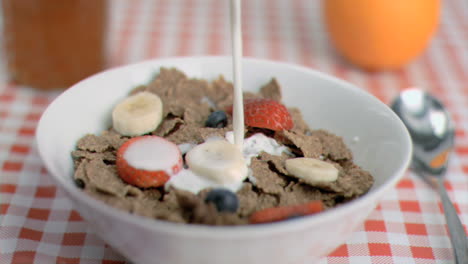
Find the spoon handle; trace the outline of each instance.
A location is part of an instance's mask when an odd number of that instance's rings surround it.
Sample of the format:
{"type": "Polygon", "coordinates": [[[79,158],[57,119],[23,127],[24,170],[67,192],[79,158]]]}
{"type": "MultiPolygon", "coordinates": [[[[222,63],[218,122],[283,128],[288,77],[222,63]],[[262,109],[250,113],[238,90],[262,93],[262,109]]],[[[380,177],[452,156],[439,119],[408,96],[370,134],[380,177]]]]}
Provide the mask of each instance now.
{"type": "Polygon", "coordinates": [[[443,179],[438,177],[438,189],[441,199],[443,205],[444,213],[448,227],[450,235],[452,246],[453,246],[456,264],[463,264],[468,263],[468,239],[462,224],[458,216],[453,204],[450,199],[444,186],[443,179]]]}

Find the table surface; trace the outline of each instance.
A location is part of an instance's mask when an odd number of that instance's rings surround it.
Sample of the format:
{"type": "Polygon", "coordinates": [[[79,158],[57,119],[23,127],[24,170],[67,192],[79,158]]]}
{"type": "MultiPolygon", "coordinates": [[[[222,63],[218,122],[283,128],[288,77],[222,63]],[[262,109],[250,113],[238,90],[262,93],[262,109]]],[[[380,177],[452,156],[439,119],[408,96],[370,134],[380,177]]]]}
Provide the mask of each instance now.
{"type": "MultiPolygon", "coordinates": [[[[457,143],[446,181],[449,195],[454,202],[466,231],[468,223],[468,4],[462,0],[444,0],[439,30],[425,53],[412,63],[397,71],[372,73],[364,72],[344,62],[330,46],[322,20],[320,1],[300,0],[252,0],[243,2],[244,55],[299,64],[331,74],[355,84],[387,103],[403,88],[411,86],[423,87],[438,96],[448,107],[456,122],[457,143]]],[[[125,259],[98,238],[72,207],[70,202],[51,180],[38,155],[34,140],[35,128],[42,112],[59,92],[41,92],[7,82],[5,73],[0,75],[0,263],[84,263],[125,263],[125,259]]],[[[230,55],[229,16],[229,1],[211,0],[112,0],[109,41],[110,67],[152,58],[194,55],[230,55]]],[[[440,201],[434,191],[409,171],[395,188],[388,193],[367,219],[345,243],[318,263],[453,263],[453,256],[440,201]]]]}

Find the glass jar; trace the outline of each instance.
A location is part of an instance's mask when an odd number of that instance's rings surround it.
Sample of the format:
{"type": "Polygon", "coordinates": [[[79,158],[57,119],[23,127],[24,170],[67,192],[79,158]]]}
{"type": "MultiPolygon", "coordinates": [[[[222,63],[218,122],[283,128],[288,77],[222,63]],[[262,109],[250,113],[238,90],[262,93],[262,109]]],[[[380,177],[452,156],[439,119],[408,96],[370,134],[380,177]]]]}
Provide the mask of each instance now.
{"type": "Polygon", "coordinates": [[[105,67],[105,54],[107,22],[107,0],[1,0],[3,17],[4,52],[6,57],[7,68],[9,79],[19,84],[41,89],[49,89],[66,88],[84,78],[101,70],[105,67]]]}

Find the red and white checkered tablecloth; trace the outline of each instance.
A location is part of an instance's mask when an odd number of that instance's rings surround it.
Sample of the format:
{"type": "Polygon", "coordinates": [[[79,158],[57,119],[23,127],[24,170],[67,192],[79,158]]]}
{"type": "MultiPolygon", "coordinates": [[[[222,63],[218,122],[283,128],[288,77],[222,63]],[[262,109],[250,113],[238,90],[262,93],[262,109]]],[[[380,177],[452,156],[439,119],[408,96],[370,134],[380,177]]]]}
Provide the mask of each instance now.
{"type": "MultiPolygon", "coordinates": [[[[244,55],[301,64],[343,78],[365,89],[387,103],[403,88],[410,86],[425,87],[447,104],[456,122],[457,130],[457,144],[446,182],[449,194],[454,202],[466,231],[468,226],[468,3],[463,0],[443,0],[442,18],[438,32],[425,53],[418,59],[401,70],[391,72],[367,73],[344,63],[330,46],[323,24],[318,0],[243,0],[244,55]]],[[[43,111],[59,92],[41,92],[6,82],[4,73],[0,75],[0,264],[55,263],[109,264],[126,263],[124,259],[98,238],[72,207],[71,203],[53,183],[39,158],[34,140],[35,128],[43,111]]],[[[229,14],[229,0],[112,0],[109,43],[110,65],[115,66],[151,58],[193,55],[230,55],[229,14]]],[[[347,242],[322,260],[319,264],[346,263],[418,263],[453,263],[452,251],[440,202],[433,190],[410,172],[384,199],[347,242]]]]}

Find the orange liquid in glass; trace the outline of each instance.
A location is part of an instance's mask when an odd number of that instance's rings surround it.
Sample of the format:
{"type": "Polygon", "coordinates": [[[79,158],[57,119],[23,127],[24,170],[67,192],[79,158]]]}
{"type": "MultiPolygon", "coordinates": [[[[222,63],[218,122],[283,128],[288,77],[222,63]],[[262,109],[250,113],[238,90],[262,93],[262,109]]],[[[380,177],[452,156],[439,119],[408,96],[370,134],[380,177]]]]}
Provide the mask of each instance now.
{"type": "Polygon", "coordinates": [[[2,0],[4,30],[5,52],[7,59],[7,67],[10,78],[18,83],[40,89],[47,89],[66,88],[84,78],[101,70],[105,67],[105,51],[107,12],[107,5],[106,0],[2,0]]]}

